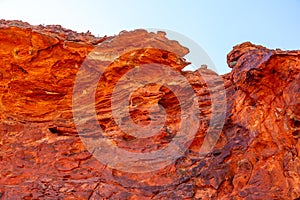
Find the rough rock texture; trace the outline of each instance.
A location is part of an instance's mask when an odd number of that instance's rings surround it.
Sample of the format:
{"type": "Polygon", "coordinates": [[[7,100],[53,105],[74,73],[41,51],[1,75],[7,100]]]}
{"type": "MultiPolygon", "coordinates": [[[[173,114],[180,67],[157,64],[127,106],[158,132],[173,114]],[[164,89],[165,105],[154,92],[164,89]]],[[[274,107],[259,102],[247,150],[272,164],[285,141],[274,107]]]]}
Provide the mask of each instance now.
{"type": "MultiPolygon", "coordinates": [[[[31,26],[23,22],[0,20],[0,199],[230,199],[300,199],[300,84],[300,51],[290,51],[272,50],[248,43],[235,46],[228,56],[228,65],[232,68],[232,72],[222,76],[227,96],[227,105],[225,125],[218,141],[211,153],[200,159],[198,153],[208,128],[212,105],[207,86],[198,72],[212,80],[218,75],[205,67],[193,72],[181,71],[188,63],[182,58],[189,50],[174,41],[168,41],[163,33],[148,33],[142,30],[121,33],[117,36],[97,38],[88,33],[80,34],[64,29],[59,26],[31,26]],[[72,111],[72,92],[76,74],[87,55],[99,44],[110,41],[107,48],[111,48],[111,54],[122,51],[121,45],[139,46],[141,39],[144,45],[150,43],[167,50],[148,49],[135,52],[134,57],[130,54],[125,54],[107,69],[97,90],[95,99],[98,121],[106,136],[115,142],[118,147],[138,152],[153,151],[169,143],[176,133],[180,119],[180,111],[176,97],[168,88],[150,84],[135,91],[131,98],[131,108],[142,106],[145,110],[131,109],[131,118],[138,124],[149,123],[149,115],[147,108],[158,102],[165,107],[168,115],[163,129],[155,136],[140,140],[120,131],[112,119],[110,104],[110,98],[114,85],[124,73],[138,64],[159,63],[167,65],[178,71],[188,79],[199,98],[199,110],[200,122],[197,134],[188,150],[172,164],[157,171],[139,174],[124,172],[110,168],[93,157],[83,144],[75,128],[72,111]],[[126,63],[129,58],[132,62],[126,63]]],[[[113,55],[107,55],[97,60],[100,64],[107,63],[113,55]]]]}

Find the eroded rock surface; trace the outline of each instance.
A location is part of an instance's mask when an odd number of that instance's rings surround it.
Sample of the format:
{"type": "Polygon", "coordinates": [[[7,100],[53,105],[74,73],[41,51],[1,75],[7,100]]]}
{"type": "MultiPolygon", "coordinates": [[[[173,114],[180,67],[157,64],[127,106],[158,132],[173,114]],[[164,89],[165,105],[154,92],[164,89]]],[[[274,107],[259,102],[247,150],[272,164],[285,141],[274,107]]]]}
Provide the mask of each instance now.
{"type": "MultiPolygon", "coordinates": [[[[182,57],[189,51],[177,42],[168,40],[163,32],[151,33],[141,30],[123,32],[116,36],[97,38],[88,33],[79,34],[58,26],[34,26],[18,21],[8,21],[0,20],[0,27],[0,198],[5,199],[300,199],[300,141],[300,51],[270,50],[264,47],[246,43],[235,46],[228,56],[228,65],[232,68],[232,72],[222,76],[227,98],[226,121],[220,136],[213,150],[203,158],[198,153],[207,132],[212,111],[212,103],[207,85],[203,78],[214,80],[219,76],[205,66],[193,72],[181,70],[188,64],[182,57]],[[72,108],[72,97],[75,78],[80,67],[90,52],[98,45],[104,43],[98,51],[97,65],[109,65],[97,87],[95,98],[95,105],[98,121],[106,137],[113,141],[118,147],[140,153],[160,149],[172,141],[178,129],[181,111],[176,96],[166,87],[153,84],[149,84],[135,91],[130,98],[129,108],[131,117],[134,122],[141,125],[149,123],[149,107],[158,103],[166,109],[167,117],[163,129],[154,136],[139,140],[120,130],[112,118],[111,109],[111,95],[118,80],[129,70],[140,64],[154,63],[167,65],[187,78],[198,98],[200,124],[197,133],[185,154],[173,163],[157,171],[145,173],[131,173],[113,169],[98,161],[87,149],[78,135],[74,122],[72,108]],[[133,50],[110,63],[125,47],[133,50]],[[137,51],[142,45],[155,44],[155,48],[143,48],[137,51]]],[[[87,123],[87,129],[92,136],[95,127],[87,123]]],[[[149,75],[164,73],[158,70],[153,71],[149,70],[149,75]]],[[[92,63],[90,70],[97,72],[98,68],[92,63]]],[[[83,98],[80,109],[87,109],[83,98]]],[[[117,94],[118,100],[123,97],[123,92],[117,94]]],[[[129,86],[128,82],[124,87],[124,92],[129,86]]],[[[88,76],[87,81],[95,78],[88,76]]],[[[85,94],[91,92],[86,89],[85,94]]]]}

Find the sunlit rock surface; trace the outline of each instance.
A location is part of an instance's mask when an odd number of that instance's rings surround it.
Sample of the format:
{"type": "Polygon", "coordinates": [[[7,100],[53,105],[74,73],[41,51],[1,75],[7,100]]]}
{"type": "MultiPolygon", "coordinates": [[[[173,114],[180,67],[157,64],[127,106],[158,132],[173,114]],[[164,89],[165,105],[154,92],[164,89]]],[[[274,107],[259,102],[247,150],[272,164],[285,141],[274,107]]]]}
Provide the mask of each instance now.
{"type": "MultiPolygon", "coordinates": [[[[96,38],[88,32],[79,34],[58,26],[34,26],[18,21],[10,21],[0,20],[0,199],[300,199],[300,141],[300,51],[270,50],[264,47],[246,43],[235,46],[228,56],[228,65],[232,68],[232,72],[222,76],[227,98],[226,121],[220,136],[213,150],[203,158],[198,155],[208,128],[212,110],[212,103],[208,89],[203,77],[214,80],[218,75],[205,67],[195,71],[181,71],[188,63],[182,57],[190,51],[175,41],[168,40],[163,32],[151,33],[141,30],[130,32],[122,32],[117,36],[96,38]],[[126,72],[139,64],[157,63],[166,65],[179,72],[189,81],[198,97],[199,113],[200,122],[197,133],[184,155],[171,164],[157,171],[145,173],[131,173],[113,169],[98,161],[87,149],[78,135],[74,122],[72,108],[72,96],[75,77],[80,67],[89,53],[98,45],[108,41],[108,45],[98,49],[97,64],[109,65],[98,84],[95,96],[95,108],[99,125],[104,131],[104,136],[113,141],[118,147],[140,153],[160,149],[172,141],[178,129],[181,111],[176,96],[166,87],[150,84],[138,89],[131,95],[129,105],[130,117],[136,124],[143,125],[150,123],[149,108],[158,103],[165,108],[167,116],[163,128],[154,136],[142,139],[138,139],[120,130],[113,119],[111,111],[111,97],[115,85],[126,72]],[[111,64],[110,61],[128,45],[139,49],[142,40],[144,45],[155,44],[156,49],[144,49],[124,54],[111,64]],[[109,50],[110,54],[100,54],[109,50]]],[[[162,71],[149,71],[149,76],[158,77],[162,71]]],[[[82,99],[82,105],[79,109],[85,109],[85,99],[82,99]]],[[[87,125],[87,130],[93,131],[96,127],[87,125]]],[[[122,99],[123,92],[117,94],[117,99],[122,99]]],[[[128,82],[123,88],[129,87],[128,82]]],[[[87,80],[94,78],[86,76],[87,80]]]]}

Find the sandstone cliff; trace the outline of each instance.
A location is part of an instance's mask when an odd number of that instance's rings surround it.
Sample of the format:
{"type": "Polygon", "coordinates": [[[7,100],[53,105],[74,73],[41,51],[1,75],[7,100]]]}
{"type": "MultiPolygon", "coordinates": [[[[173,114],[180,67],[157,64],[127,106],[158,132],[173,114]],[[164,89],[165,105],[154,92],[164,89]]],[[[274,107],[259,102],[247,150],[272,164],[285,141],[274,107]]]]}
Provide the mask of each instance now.
{"type": "MultiPolygon", "coordinates": [[[[149,33],[143,30],[123,32],[116,36],[96,38],[89,33],[81,34],[56,26],[34,26],[18,21],[0,21],[0,199],[296,199],[300,199],[300,73],[300,51],[271,50],[248,42],[235,46],[226,59],[233,71],[220,77],[211,70],[202,68],[193,72],[181,70],[188,64],[182,57],[189,51],[177,42],[168,40],[163,33],[149,33]],[[96,46],[105,42],[109,44],[98,49],[98,60],[89,60],[100,65],[106,65],[114,58],[113,54],[120,52],[129,43],[135,47],[156,43],[157,49],[143,49],[123,55],[106,69],[95,94],[95,103],[97,122],[104,131],[104,136],[113,141],[118,147],[139,153],[154,151],[168,145],[176,135],[181,120],[180,115],[185,111],[177,107],[180,97],[166,87],[150,84],[135,90],[130,99],[130,117],[136,123],[141,125],[149,123],[149,107],[158,103],[164,107],[167,115],[165,124],[157,135],[141,139],[137,139],[121,130],[113,120],[111,104],[111,96],[118,80],[137,64],[157,63],[166,65],[178,72],[188,80],[198,98],[197,106],[199,118],[196,135],[192,138],[183,138],[179,140],[190,141],[188,148],[183,155],[170,164],[160,169],[143,173],[134,173],[114,169],[98,161],[82,142],[74,123],[74,106],[72,110],[74,82],[80,68],[88,55],[96,46]],[[208,129],[213,110],[213,104],[206,80],[216,80],[218,76],[224,83],[226,98],[225,123],[217,142],[212,151],[203,157],[198,155],[208,129]],[[100,56],[102,51],[110,51],[110,55],[100,56]],[[140,107],[144,109],[132,109],[140,107]]],[[[124,90],[135,87],[135,82],[126,82],[126,87],[116,93],[116,100],[125,98],[124,90]]],[[[89,109],[87,99],[82,98],[78,103],[84,105],[77,109],[83,113],[89,109]]],[[[86,121],[86,132],[92,138],[95,126],[86,121]]],[[[163,71],[149,69],[148,75],[163,75],[163,71]]],[[[83,83],[98,78],[93,76],[83,77],[83,83]]],[[[97,69],[90,66],[89,70],[97,75],[97,69]]],[[[216,100],[216,110],[222,101],[216,100]]],[[[192,94],[189,101],[193,103],[192,94]]]]}

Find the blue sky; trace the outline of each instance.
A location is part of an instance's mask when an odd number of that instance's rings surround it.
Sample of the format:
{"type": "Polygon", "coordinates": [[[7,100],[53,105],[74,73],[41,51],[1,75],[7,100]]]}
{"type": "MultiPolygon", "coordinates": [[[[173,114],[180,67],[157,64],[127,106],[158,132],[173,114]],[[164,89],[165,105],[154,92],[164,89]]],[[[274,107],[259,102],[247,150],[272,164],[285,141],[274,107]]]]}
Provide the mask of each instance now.
{"type": "Polygon", "coordinates": [[[188,37],[200,45],[207,53],[213,61],[216,67],[218,72],[222,74],[230,71],[226,63],[226,56],[234,45],[246,41],[263,45],[270,48],[280,48],[286,50],[291,49],[300,49],[300,0],[248,0],[242,1],[234,0],[220,1],[214,0],[208,1],[196,0],[192,1],[162,0],[153,0],[149,1],[135,0],[114,0],[104,1],[88,0],[84,1],[74,0],[53,0],[49,1],[33,0],[20,1],[14,0],[0,0],[0,18],[5,19],[17,19],[28,22],[34,25],[43,24],[59,24],[67,28],[81,32],[91,31],[95,36],[112,35],[118,34],[121,30],[132,30],[138,28],[159,28],[172,30],[180,33],[188,37]]]}

